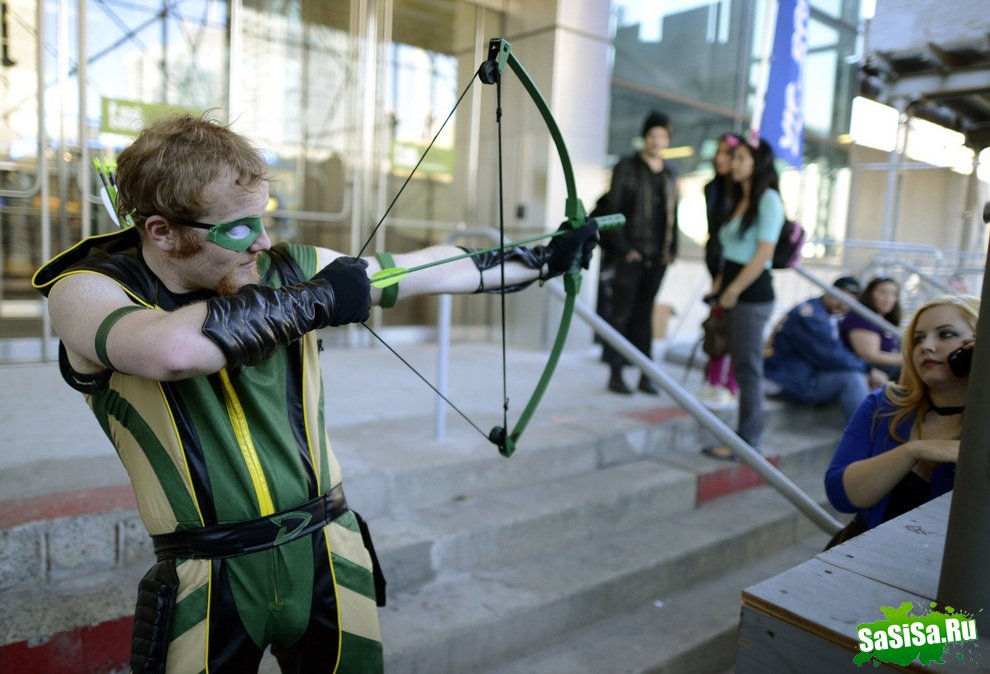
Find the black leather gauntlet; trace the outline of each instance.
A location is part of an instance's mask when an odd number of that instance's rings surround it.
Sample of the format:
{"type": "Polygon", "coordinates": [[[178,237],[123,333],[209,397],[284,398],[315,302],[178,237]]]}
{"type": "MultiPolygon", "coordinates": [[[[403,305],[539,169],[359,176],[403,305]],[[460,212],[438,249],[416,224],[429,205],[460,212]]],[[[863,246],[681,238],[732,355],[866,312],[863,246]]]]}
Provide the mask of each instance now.
{"type": "MultiPolygon", "coordinates": [[[[542,246],[532,248],[517,246],[508,249],[490,251],[478,254],[471,258],[479,271],[479,286],[475,292],[497,293],[502,291],[500,287],[485,288],[482,273],[488,269],[494,268],[504,262],[516,261],[531,269],[541,270],[546,263],[548,257],[546,248],[542,246]]],[[[521,291],[529,286],[533,281],[504,287],[504,292],[508,293],[521,291]]],[[[473,252],[469,249],[461,248],[467,252],[473,252]]]]}
{"type": "Polygon", "coordinates": [[[226,357],[228,369],[262,362],[273,354],[277,348],[290,344],[312,330],[366,320],[370,312],[370,284],[366,272],[367,262],[358,258],[338,258],[309,281],[281,288],[273,288],[256,285],[245,286],[232,296],[212,298],[206,302],[207,315],[202,328],[203,333],[218,345],[226,357]]]}
{"type": "MultiPolygon", "coordinates": [[[[489,251],[472,257],[479,273],[505,262],[516,261],[531,269],[540,270],[539,280],[544,281],[567,272],[576,261],[584,268],[588,268],[592,253],[598,241],[598,232],[597,223],[593,218],[577,229],[568,229],[566,222],[558,228],[558,232],[566,231],[553,237],[546,246],[536,246],[531,248],[518,246],[502,250],[489,251]],[[542,271],[546,265],[546,272],[542,271]]],[[[532,281],[505,287],[505,292],[516,292],[529,286],[532,281]]],[[[476,292],[501,292],[499,288],[484,288],[483,277],[476,292]]]]}

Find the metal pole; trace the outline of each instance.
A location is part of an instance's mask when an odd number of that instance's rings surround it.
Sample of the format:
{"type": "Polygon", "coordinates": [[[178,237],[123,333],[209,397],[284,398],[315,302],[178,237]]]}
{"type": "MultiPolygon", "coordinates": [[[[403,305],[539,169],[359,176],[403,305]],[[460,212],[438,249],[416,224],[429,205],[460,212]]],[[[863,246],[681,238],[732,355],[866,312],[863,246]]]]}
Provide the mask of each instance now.
{"type": "MultiPolygon", "coordinates": [[[[452,297],[448,294],[443,294],[439,296],[437,327],[437,389],[444,398],[448,391],[450,346],[451,336],[452,310],[452,297]]],[[[499,231],[493,228],[481,228],[454,232],[447,237],[445,243],[452,245],[459,239],[465,237],[485,237],[494,244],[498,244],[499,238],[499,231]]],[[[448,403],[439,396],[435,400],[434,425],[435,431],[435,439],[442,442],[445,438],[448,403]]]]}
{"type": "MultiPolygon", "coordinates": [[[[49,260],[52,254],[50,205],[49,201],[50,189],[48,159],[48,147],[49,139],[46,126],[45,65],[45,3],[37,2],[37,78],[38,100],[38,144],[39,150],[38,169],[41,206],[40,205],[41,247],[42,260],[49,260]]],[[[51,359],[49,344],[53,333],[46,297],[43,301],[41,347],[42,360],[47,361],[51,359]]]]}
{"type": "MultiPolygon", "coordinates": [[[[446,398],[448,391],[450,342],[452,309],[452,297],[448,294],[442,294],[439,299],[437,326],[437,389],[446,398]]],[[[447,402],[438,395],[435,399],[435,439],[439,442],[444,441],[445,437],[447,410],[447,402]]]]}
{"type": "Polygon", "coordinates": [[[90,178],[90,156],[88,140],[87,109],[87,65],[88,61],[87,48],[87,2],[79,2],[77,9],[78,14],[77,23],[78,45],[77,68],[78,90],[78,134],[80,150],[80,163],[77,183],[80,194],[80,238],[86,238],[92,234],[91,210],[92,206],[90,191],[91,187],[90,178]]]}
{"type": "MultiPolygon", "coordinates": [[[[578,300],[575,304],[575,313],[588,323],[600,337],[608,343],[674,399],[676,403],[716,436],[720,442],[731,448],[741,460],[747,464],[801,512],[827,533],[833,534],[843,528],[832,516],[788,478],[771,464],[757,451],[745,442],[729,427],[705,407],[653,361],[628,342],[623,336],[586,304],[578,300]]],[[[563,301],[565,294],[562,284],[555,280],[545,285],[551,294],[563,301]]]]}
{"type": "Polygon", "coordinates": [[[843,293],[835,288],[830,284],[823,281],[800,265],[796,265],[791,269],[822,289],[825,293],[838,299],[850,307],[853,312],[861,316],[883,330],[902,338],[902,333],[900,327],[894,325],[861,303],[856,298],[843,293]]]}
{"type": "Polygon", "coordinates": [[[890,151],[885,196],[884,215],[880,240],[885,241],[892,241],[894,237],[896,202],[899,196],[898,182],[902,153],[902,145],[906,137],[907,117],[905,110],[905,101],[900,98],[891,101],[891,105],[898,111],[898,125],[894,148],[890,151]]]}
{"type": "MultiPolygon", "coordinates": [[[[966,398],[967,413],[964,418],[953,493],[944,547],[944,554],[937,596],[939,604],[975,614],[978,630],[985,634],[990,628],[990,584],[987,580],[987,571],[990,566],[990,484],[990,427],[985,421],[990,415],[990,378],[984,376],[990,369],[990,341],[985,338],[976,342],[966,398]]],[[[977,334],[990,335],[990,311],[981,311],[977,326],[977,334]]],[[[990,275],[984,274],[982,300],[990,296],[990,275]]]]}

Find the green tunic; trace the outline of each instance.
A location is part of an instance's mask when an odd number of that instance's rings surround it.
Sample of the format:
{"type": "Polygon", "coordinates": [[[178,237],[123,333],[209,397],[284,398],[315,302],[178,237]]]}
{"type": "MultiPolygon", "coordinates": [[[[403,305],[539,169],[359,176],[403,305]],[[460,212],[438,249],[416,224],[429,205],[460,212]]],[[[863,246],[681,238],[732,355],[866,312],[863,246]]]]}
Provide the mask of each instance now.
{"type": "MultiPolygon", "coordinates": [[[[260,364],[174,382],[153,381],[114,370],[94,380],[84,396],[128,471],[145,528],[152,534],[253,519],[298,506],[341,483],[341,472],[325,430],[322,381],[315,333],[309,333],[260,364]]],[[[239,621],[259,652],[270,644],[290,648],[316,621],[312,614],[322,609],[337,613],[330,617],[337,639],[337,666],[324,671],[379,671],[383,666],[371,560],[354,515],[349,511],[316,534],[261,552],[223,560],[180,560],[177,569],[181,583],[168,658],[169,672],[213,670],[231,644],[217,644],[218,634],[231,641],[229,621],[239,621]],[[329,590],[333,597],[318,597],[321,587],[329,590]]],[[[77,273],[95,273],[115,281],[138,306],[167,312],[210,295],[178,296],[169,292],[142,261],[137,233],[129,229],[89,238],[50,261],[35,274],[34,286],[45,295],[59,280],[77,273]]],[[[312,278],[318,258],[314,247],[283,244],[262,254],[258,264],[262,284],[273,287],[312,278]]]]}

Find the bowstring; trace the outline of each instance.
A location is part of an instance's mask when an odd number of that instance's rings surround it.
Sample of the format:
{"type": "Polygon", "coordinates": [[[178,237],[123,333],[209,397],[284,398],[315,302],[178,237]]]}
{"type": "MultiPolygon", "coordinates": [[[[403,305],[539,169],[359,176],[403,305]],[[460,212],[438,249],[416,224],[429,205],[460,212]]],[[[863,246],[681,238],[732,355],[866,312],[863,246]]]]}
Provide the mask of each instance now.
{"type": "Polygon", "coordinates": [[[498,174],[499,214],[499,244],[502,256],[500,266],[500,274],[501,288],[500,295],[502,368],[503,400],[503,427],[507,438],[509,433],[508,416],[509,400],[507,390],[507,353],[506,348],[505,255],[504,204],[503,159],[502,134],[501,72],[496,79],[496,117],[497,139],[498,174]]]}
{"type": "Polygon", "coordinates": [[[431,389],[471,426],[481,434],[487,438],[487,434],[435,386],[429,381],[406,359],[392,347],[375,331],[365,323],[361,324],[384,346],[415,374],[431,389]]]}
{"type": "MultiPolygon", "coordinates": [[[[483,62],[476,71],[457,99],[454,105],[413,168],[408,174],[381,217],[358,252],[356,257],[361,257],[381,227],[404,190],[467,94],[479,75],[483,62]]],[[[374,330],[365,321],[360,324],[405,365],[472,427],[488,440],[489,434],[484,431],[461,410],[408,361],[392,347],[374,330]]],[[[507,410],[507,402],[505,382],[505,347],[504,262],[502,272],[502,299],[503,383],[504,410],[507,410]]],[[[501,198],[502,186],[501,163],[501,126],[499,125],[499,139],[498,143],[499,165],[500,222],[502,218],[502,207],[501,198]]],[[[504,246],[504,227],[500,225],[500,246],[504,246]]],[[[500,92],[499,87],[499,96],[498,114],[501,115],[500,92]]]]}
{"type": "Polygon", "coordinates": [[[360,258],[375,236],[413,176],[429,152],[466,95],[473,85],[480,71],[480,67],[471,78],[438,130],[417,162],[407,176],[387,208],[356,255],[360,258]]]}

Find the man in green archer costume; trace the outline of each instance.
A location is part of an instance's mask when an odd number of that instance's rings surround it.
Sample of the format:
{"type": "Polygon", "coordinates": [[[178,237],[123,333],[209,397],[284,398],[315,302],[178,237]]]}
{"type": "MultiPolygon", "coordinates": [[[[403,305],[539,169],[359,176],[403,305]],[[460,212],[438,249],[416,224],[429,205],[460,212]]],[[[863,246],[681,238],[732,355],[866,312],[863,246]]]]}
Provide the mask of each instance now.
{"type": "MultiPolygon", "coordinates": [[[[293,244],[272,245],[260,219],[268,199],[267,167],[254,146],[230,129],[206,119],[178,115],[148,127],[118,159],[116,208],[121,221],[134,224],[118,232],[90,237],[46,263],[35,275],[35,287],[48,297],[53,326],[60,339],[60,362],[67,384],[82,392],[129,472],[143,522],[152,537],[158,561],[140,583],[131,655],[133,671],[209,672],[253,672],[269,644],[284,671],[380,672],[383,662],[376,606],[384,603],[384,584],[364,521],[346,506],[339,468],[325,431],[315,329],[366,320],[372,303],[391,306],[399,288],[372,289],[368,276],[380,268],[379,260],[347,257],[329,249],[293,244]]],[[[514,288],[564,273],[577,259],[586,265],[596,241],[596,226],[591,222],[539,246],[464,258],[403,277],[401,296],[498,288],[502,282],[498,263],[505,259],[505,284],[514,288]]],[[[394,262],[410,269],[463,252],[447,245],[395,256],[394,262]]]]}

